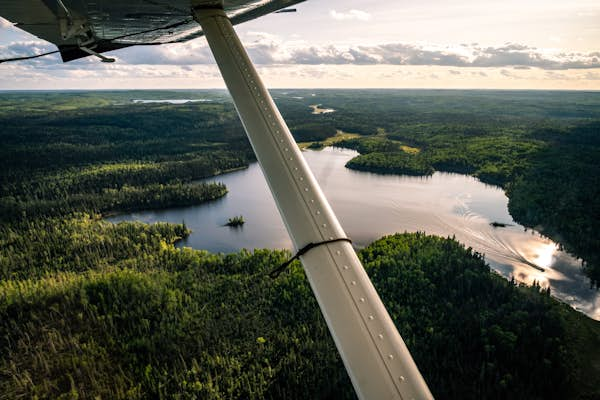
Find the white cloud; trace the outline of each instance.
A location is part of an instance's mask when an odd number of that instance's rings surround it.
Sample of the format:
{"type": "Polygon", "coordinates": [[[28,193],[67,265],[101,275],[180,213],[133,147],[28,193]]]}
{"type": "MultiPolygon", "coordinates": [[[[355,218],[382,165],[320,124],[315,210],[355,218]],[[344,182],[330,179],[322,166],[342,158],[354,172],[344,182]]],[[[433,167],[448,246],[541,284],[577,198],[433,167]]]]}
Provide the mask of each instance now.
{"type": "MultiPolygon", "coordinates": [[[[47,42],[38,40],[28,40],[26,41],[17,41],[9,43],[6,45],[0,45],[0,59],[9,59],[19,57],[33,56],[57,50],[55,46],[47,42]]],[[[51,55],[27,61],[19,61],[18,63],[22,65],[24,64],[31,65],[46,65],[50,66],[60,63],[58,55],[51,55]]],[[[4,66],[5,64],[0,64],[4,66]]]]}
{"type": "Polygon", "coordinates": [[[338,12],[334,10],[330,10],[330,16],[334,19],[339,21],[354,20],[363,21],[367,21],[371,19],[371,15],[367,12],[354,9],[352,9],[346,12],[338,12]]]}
{"type": "MultiPolygon", "coordinates": [[[[476,44],[454,46],[425,44],[393,43],[348,46],[331,44],[312,45],[304,41],[284,41],[275,35],[258,32],[252,32],[246,39],[246,49],[256,65],[371,65],[430,66],[527,69],[536,68],[543,70],[592,69],[600,68],[600,52],[559,52],[555,50],[543,49],[516,43],[509,43],[499,46],[484,46],[476,44]]],[[[146,47],[134,47],[110,53],[119,64],[132,65],[214,65],[214,59],[205,40],[201,39],[184,43],[146,47]]],[[[53,50],[54,46],[42,41],[18,41],[0,47],[0,54],[5,58],[24,56],[38,54],[53,50]]],[[[98,64],[95,58],[85,58],[62,66],[58,60],[58,56],[30,60],[25,63],[51,69],[72,68],[98,64]]]]}
{"type": "Polygon", "coordinates": [[[247,49],[254,62],[258,64],[335,65],[405,65],[428,66],[469,67],[494,68],[499,67],[512,67],[518,69],[538,68],[546,70],[585,69],[600,68],[600,52],[576,52],[566,53],[537,48],[515,43],[508,43],[504,45],[484,47],[476,44],[452,47],[446,46],[402,43],[389,43],[377,45],[344,46],[331,44],[311,45],[305,42],[284,42],[271,35],[262,37],[248,44],[247,49]]]}

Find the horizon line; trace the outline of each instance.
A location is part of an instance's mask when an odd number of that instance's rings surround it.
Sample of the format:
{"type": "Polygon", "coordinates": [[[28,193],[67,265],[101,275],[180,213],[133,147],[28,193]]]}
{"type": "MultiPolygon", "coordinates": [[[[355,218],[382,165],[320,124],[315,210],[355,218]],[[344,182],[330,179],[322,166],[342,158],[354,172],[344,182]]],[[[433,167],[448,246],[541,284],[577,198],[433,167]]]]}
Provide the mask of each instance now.
{"type": "MultiPolygon", "coordinates": [[[[401,91],[405,90],[422,91],[499,91],[522,92],[526,91],[547,92],[600,92],[600,89],[583,89],[579,88],[565,89],[557,88],[553,89],[535,88],[453,88],[420,88],[416,87],[398,88],[359,87],[354,88],[342,87],[315,87],[311,88],[299,87],[278,87],[274,88],[266,88],[269,90],[303,90],[307,91],[312,90],[343,90],[347,91],[358,90],[401,91]]],[[[75,88],[53,89],[0,89],[0,92],[81,92],[85,91],[90,92],[101,92],[148,91],[221,91],[230,92],[225,88],[220,88],[216,87],[214,88],[108,88],[104,89],[92,88],[75,88]]]]}

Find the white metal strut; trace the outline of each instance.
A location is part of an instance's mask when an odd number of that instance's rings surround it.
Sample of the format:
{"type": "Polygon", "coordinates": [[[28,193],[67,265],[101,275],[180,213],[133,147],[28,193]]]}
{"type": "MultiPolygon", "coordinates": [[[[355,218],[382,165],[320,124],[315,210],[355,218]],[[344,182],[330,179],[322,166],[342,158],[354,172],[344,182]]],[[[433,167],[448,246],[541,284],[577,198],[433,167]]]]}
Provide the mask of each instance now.
{"type": "MultiPolygon", "coordinates": [[[[313,291],[359,398],[364,399],[431,399],[432,395],[350,243],[340,241],[315,247],[300,258],[313,291]]],[[[346,236],[295,142],[282,117],[247,55],[226,14],[220,9],[206,9],[199,7],[194,10],[194,17],[201,25],[224,79],[295,248],[299,249],[310,243],[317,243],[346,236]]]]}

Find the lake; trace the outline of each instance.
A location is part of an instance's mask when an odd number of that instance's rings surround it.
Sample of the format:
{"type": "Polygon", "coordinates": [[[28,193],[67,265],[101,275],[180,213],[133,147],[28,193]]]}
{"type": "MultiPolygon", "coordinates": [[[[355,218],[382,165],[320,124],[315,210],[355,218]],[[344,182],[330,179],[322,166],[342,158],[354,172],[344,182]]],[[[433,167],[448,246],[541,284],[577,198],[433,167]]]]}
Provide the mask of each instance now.
{"type": "MultiPolygon", "coordinates": [[[[354,151],[329,147],[319,151],[306,150],[303,154],[316,176],[347,234],[358,248],[363,247],[381,236],[398,232],[424,231],[429,234],[455,237],[462,243],[485,255],[490,266],[503,276],[531,284],[535,279],[543,286],[550,286],[554,296],[595,319],[600,320],[600,292],[589,288],[589,282],[581,272],[581,261],[558,249],[556,243],[514,222],[507,209],[508,199],[500,188],[484,184],[471,176],[437,172],[429,177],[414,177],[376,174],[345,169],[345,163],[358,154],[354,151]],[[503,223],[506,227],[493,227],[492,222],[503,223]]],[[[150,223],[160,221],[179,223],[184,222],[194,233],[177,245],[218,252],[233,252],[243,248],[291,248],[291,243],[258,164],[252,163],[249,168],[208,179],[225,183],[230,192],[223,198],[203,205],[172,209],[131,213],[107,218],[113,222],[134,220],[150,223]],[[227,218],[242,214],[247,223],[240,228],[226,227],[227,218]]]]}

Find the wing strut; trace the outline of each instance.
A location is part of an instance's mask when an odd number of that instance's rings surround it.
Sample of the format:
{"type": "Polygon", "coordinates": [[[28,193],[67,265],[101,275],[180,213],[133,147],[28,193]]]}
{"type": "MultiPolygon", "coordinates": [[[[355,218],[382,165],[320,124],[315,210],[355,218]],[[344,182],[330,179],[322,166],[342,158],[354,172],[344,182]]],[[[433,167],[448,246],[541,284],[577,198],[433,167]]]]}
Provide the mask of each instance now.
{"type": "Polygon", "coordinates": [[[193,11],[194,17],[201,25],[238,112],[295,248],[300,249],[311,243],[327,242],[313,248],[300,257],[310,284],[359,398],[364,399],[431,399],[432,395],[350,243],[337,239],[346,238],[345,234],[294,140],[282,117],[251,62],[230,21],[222,9],[197,7],[193,11]]]}

